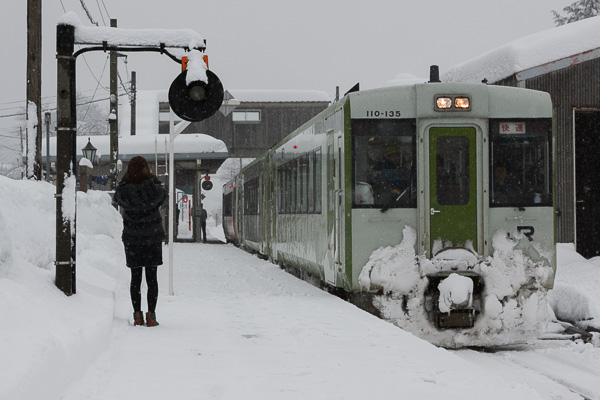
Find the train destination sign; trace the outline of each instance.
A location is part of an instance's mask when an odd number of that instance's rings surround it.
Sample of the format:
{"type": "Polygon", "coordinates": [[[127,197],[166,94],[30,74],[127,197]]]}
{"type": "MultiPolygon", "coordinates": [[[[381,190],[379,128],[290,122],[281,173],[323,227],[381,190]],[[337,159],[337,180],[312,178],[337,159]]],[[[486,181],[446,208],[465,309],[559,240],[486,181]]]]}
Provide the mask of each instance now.
{"type": "Polygon", "coordinates": [[[525,134],[526,132],[526,124],[523,122],[502,122],[499,124],[500,130],[500,134],[525,134]]]}

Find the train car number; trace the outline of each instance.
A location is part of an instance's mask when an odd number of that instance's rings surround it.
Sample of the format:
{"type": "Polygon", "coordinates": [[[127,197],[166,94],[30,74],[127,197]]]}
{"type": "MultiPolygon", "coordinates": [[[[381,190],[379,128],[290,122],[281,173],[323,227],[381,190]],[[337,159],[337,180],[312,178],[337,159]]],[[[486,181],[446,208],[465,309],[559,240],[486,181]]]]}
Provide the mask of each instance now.
{"type": "Polygon", "coordinates": [[[387,111],[370,110],[366,111],[366,116],[369,117],[398,117],[402,116],[400,111],[387,111]]]}

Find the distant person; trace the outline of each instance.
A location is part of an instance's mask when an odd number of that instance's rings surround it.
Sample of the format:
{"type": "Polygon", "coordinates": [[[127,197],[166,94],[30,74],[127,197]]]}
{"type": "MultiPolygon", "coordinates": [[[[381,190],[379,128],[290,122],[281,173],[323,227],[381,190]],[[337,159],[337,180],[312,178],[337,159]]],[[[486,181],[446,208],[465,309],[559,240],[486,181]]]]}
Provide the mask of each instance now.
{"type": "Polygon", "coordinates": [[[200,213],[201,232],[203,243],[206,243],[206,228],[207,212],[203,207],[202,202],[200,205],[201,208],[200,213]]]}
{"type": "Polygon", "coordinates": [[[158,295],[157,266],[162,264],[162,242],[165,236],[159,207],[166,199],[166,193],[157,177],[153,175],[147,160],[139,155],[130,160],[125,175],[118,185],[113,199],[122,208],[123,227],[122,239],[125,247],[126,263],[131,271],[130,295],[134,311],[133,317],[135,326],[144,325],[144,317],[141,307],[141,293],[142,273],[144,269],[148,288],[147,296],[148,310],[146,314],[146,326],[150,327],[158,325],[155,313],[158,295]]]}

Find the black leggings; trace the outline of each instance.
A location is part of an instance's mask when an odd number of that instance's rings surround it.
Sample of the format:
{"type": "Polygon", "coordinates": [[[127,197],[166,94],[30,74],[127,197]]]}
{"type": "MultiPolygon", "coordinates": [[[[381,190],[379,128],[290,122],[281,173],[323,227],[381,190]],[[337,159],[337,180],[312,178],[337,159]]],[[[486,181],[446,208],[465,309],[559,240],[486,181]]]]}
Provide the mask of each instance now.
{"type": "Polygon", "coordinates": [[[158,294],[157,266],[151,267],[143,267],[131,268],[131,278],[130,291],[132,303],[134,311],[141,311],[141,293],[142,273],[145,268],[146,281],[148,288],[147,296],[148,310],[150,312],[155,312],[157,302],[158,294]]]}

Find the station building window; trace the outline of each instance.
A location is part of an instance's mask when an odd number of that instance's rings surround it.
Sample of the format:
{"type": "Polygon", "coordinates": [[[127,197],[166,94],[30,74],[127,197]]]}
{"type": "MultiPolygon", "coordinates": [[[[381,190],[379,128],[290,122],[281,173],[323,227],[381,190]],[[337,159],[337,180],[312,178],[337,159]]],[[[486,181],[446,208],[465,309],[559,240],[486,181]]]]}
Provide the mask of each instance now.
{"type": "Polygon", "coordinates": [[[232,112],[232,122],[261,122],[261,112],[258,110],[236,110],[232,112]]]}

